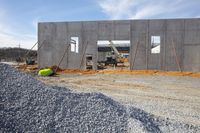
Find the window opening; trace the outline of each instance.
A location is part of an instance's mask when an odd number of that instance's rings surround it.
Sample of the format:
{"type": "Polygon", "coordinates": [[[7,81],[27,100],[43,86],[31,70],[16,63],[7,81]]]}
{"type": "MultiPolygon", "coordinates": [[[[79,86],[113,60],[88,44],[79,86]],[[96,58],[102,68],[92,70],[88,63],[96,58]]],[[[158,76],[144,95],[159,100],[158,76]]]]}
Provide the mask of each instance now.
{"type": "Polygon", "coordinates": [[[79,51],[79,38],[77,37],[71,37],[70,45],[71,47],[71,52],[73,52],[78,53],[79,51]]]}
{"type": "Polygon", "coordinates": [[[151,53],[154,54],[160,53],[160,44],[161,40],[160,42],[160,36],[151,36],[151,53]]]}

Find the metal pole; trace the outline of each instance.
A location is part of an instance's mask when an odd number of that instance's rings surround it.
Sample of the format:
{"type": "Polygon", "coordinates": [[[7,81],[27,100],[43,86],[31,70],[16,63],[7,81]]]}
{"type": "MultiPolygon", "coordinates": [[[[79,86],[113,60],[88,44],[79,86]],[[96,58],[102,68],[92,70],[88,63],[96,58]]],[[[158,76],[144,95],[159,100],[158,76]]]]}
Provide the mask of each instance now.
{"type": "Polygon", "coordinates": [[[32,47],[26,54],[25,57],[27,57],[30,52],[38,43],[37,41],[32,47]]]}
{"type": "Polygon", "coordinates": [[[44,44],[45,39],[42,44],[38,47],[38,52],[40,49],[44,44]]]}
{"type": "Polygon", "coordinates": [[[61,63],[65,56],[68,51],[69,46],[71,45],[69,44],[66,49],[58,64],[56,68],[55,73],[56,73],[61,63]]]}
{"type": "Polygon", "coordinates": [[[85,56],[88,43],[88,40],[86,44],[86,45],[84,49],[84,50],[81,61],[79,69],[80,68],[81,70],[81,66],[83,65],[83,60],[85,56]]]}
{"type": "Polygon", "coordinates": [[[138,40],[136,47],[136,49],[134,55],[132,67],[133,69],[135,62],[136,56],[139,43],[139,42],[138,40]]]}
{"type": "Polygon", "coordinates": [[[176,50],[174,45],[174,41],[172,39],[172,44],[175,57],[176,61],[179,71],[183,72],[182,71],[180,65],[179,59],[178,59],[176,50]]]}

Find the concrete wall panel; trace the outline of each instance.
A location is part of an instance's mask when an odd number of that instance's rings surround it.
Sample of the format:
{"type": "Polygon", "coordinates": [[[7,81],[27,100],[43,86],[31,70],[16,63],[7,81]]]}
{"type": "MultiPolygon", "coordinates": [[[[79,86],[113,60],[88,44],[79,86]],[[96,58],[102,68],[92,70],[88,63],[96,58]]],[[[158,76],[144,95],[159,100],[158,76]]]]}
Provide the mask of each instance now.
{"type": "Polygon", "coordinates": [[[159,69],[157,70],[163,69],[163,65],[164,61],[163,59],[165,42],[165,34],[166,24],[164,20],[150,20],[149,23],[148,27],[149,29],[148,33],[149,35],[148,46],[147,44],[148,52],[148,69],[159,69]],[[154,36],[160,36],[160,53],[156,53],[156,54],[151,53],[151,37],[154,36]]]}
{"type": "Polygon", "coordinates": [[[114,21],[114,39],[117,40],[130,40],[130,21],[114,21]]]}
{"type": "Polygon", "coordinates": [[[53,23],[45,23],[41,24],[41,23],[37,26],[39,26],[38,35],[38,45],[39,43],[38,47],[41,47],[39,51],[38,52],[39,57],[38,55],[39,68],[40,67],[50,66],[52,63],[54,55],[53,52],[54,52],[53,50],[55,46],[54,45],[55,35],[56,27],[55,29],[55,24],[53,23]]]}
{"type": "Polygon", "coordinates": [[[84,46],[82,56],[82,65],[83,63],[82,67],[84,70],[85,66],[86,62],[85,61],[87,53],[88,55],[92,55],[93,67],[93,69],[97,69],[97,65],[98,51],[97,43],[98,37],[98,23],[96,22],[85,22],[83,25],[83,36],[84,44],[83,42],[84,46]]]}
{"type": "Polygon", "coordinates": [[[184,41],[183,43],[184,37],[184,20],[165,20],[167,21],[166,25],[167,25],[166,33],[166,37],[165,54],[165,65],[164,70],[174,70],[179,71],[179,68],[178,63],[179,63],[182,70],[183,66],[183,49],[184,41]],[[177,57],[177,62],[176,60],[177,57]]]}
{"type": "Polygon", "coordinates": [[[185,20],[185,35],[184,44],[189,45],[200,45],[200,19],[192,20],[193,19],[189,20],[185,20]]]}
{"type": "Polygon", "coordinates": [[[198,71],[199,73],[200,69],[200,46],[184,46],[184,69],[182,70],[187,71],[198,71]]]}
{"type": "MultiPolygon", "coordinates": [[[[58,65],[59,62],[67,48],[69,44],[68,45],[68,40],[67,36],[66,36],[68,32],[67,29],[67,24],[65,23],[57,23],[59,24],[55,25],[55,38],[52,44],[54,48],[53,47],[53,51],[52,49],[53,53],[52,64],[57,65],[58,65]],[[62,46],[62,50],[61,48],[62,46]]],[[[60,65],[60,67],[64,68],[67,67],[67,57],[66,55],[63,59],[63,60],[60,65]]]]}
{"type": "Polygon", "coordinates": [[[146,69],[147,64],[147,51],[146,51],[148,36],[148,21],[142,21],[136,20],[138,21],[131,21],[131,40],[130,57],[130,69],[146,69]]]}
{"type": "Polygon", "coordinates": [[[114,40],[114,22],[112,21],[101,21],[99,22],[98,23],[98,40],[111,40],[109,39],[114,40]]]}
{"type": "Polygon", "coordinates": [[[71,52],[71,50],[69,47],[68,54],[68,61],[67,59],[68,63],[68,68],[80,68],[81,66],[81,54],[83,47],[82,31],[82,22],[68,22],[68,31],[67,35],[68,39],[68,43],[70,44],[70,41],[71,37],[78,37],[79,41],[79,48],[78,53],[74,52],[71,52]]]}

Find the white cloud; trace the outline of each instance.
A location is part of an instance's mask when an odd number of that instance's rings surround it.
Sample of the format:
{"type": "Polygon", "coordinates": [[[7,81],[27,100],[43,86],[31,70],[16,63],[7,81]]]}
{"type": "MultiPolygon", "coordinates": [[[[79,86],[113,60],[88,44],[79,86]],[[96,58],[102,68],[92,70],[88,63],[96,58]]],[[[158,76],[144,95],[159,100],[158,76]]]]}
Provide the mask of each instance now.
{"type": "Polygon", "coordinates": [[[137,19],[146,18],[159,14],[158,10],[159,11],[160,11],[163,9],[159,6],[148,6],[141,8],[139,11],[135,11],[137,12],[133,15],[129,16],[129,18],[133,19],[137,19]]]}
{"type": "Polygon", "coordinates": [[[0,47],[16,47],[20,44],[21,47],[24,48],[31,48],[36,41],[36,38],[34,37],[29,36],[31,35],[13,35],[3,32],[5,33],[0,32],[0,47]]]}
{"type": "Polygon", "coordinates": [[[1,8],[0,13],[0,47],[16,47],[20,44],[22,48],[31,48],[33,46],[37,39],[36,40],[36,36],[32,35],[19,33],[14,31],[12,27],[10,26],[6,20],[8,19],[6,19],[7,17],[5,11],[4,12],[1,8]]]}
{"type": "Polygon", "coordinates": [[[131,12],[131,7],[134,6],[135,3],[132,2],[132,0],[99,0],[98,3],[102,9],[104,13],[105,13],[113,19],[117,19],[122,17],[125,16],[129,16],[129,15],[131,12]]]}
{"type": "Polygon", "coordinates": [[[36,41],[36,36],[27,34],[18,34],[14,32],[7,26],[0,24],[0,47],[15,47],[19,45],[20,43],[21,47],[26,48],[31,48],[36,41]]]}
{"type": "Polygon", "coordinates": [[[200,16],[200,13],[198,5],[200,5],[200,1],[196,0],[193,1],[183,0],[169,1],[171,0],[97,0],[98,3],[104,13],[111,19],[126,19],[130,18],[134,19],[153,18],[167,18],[172,17],[170,18],[189,17],[193,17],[200,16]]]}

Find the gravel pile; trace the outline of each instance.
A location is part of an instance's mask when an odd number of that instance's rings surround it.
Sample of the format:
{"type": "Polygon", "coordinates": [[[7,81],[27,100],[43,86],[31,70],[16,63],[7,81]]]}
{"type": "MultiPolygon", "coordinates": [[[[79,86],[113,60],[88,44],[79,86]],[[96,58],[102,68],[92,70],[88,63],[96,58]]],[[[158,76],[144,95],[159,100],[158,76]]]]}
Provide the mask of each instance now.
{"type": "Polygon", "coordinates": [[[200,128],[186,124],[172,123],[167,120],[160,119],[140,109],[129,106],[122,105],[103,95],[99,93],[75,93],[66,88],[52,86],[54,87],[48,86],[28,75],[20,72],[8,65],[2,64],[0,62],[0,132],[78,132],[115,132],[119,133],[128,132],[150,132],[154,133],[169,132],[198,132],[200,128]]]}

